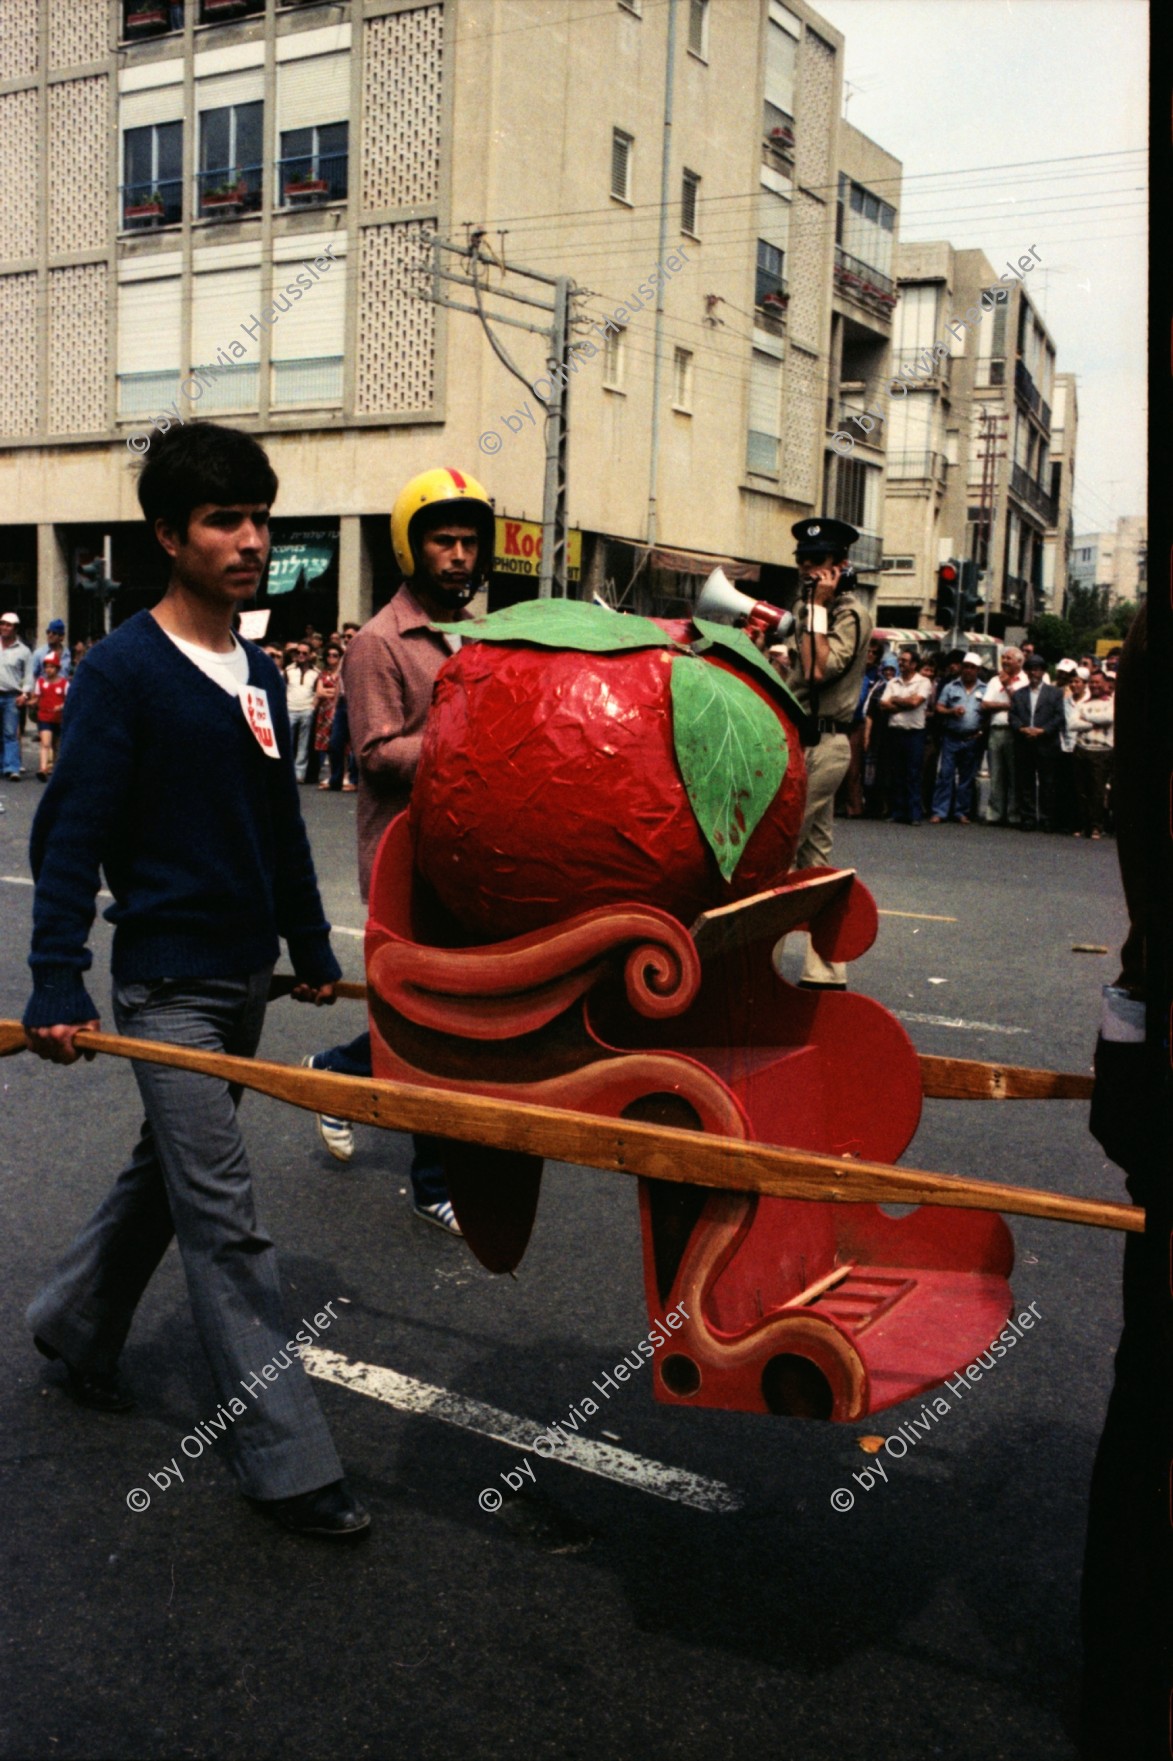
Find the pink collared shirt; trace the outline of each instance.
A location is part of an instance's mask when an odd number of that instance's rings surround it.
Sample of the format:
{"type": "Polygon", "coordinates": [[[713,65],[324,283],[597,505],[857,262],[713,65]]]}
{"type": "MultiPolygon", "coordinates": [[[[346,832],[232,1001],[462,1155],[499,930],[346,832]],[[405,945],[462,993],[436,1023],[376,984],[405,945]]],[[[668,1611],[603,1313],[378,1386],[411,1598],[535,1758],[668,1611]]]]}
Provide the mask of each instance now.
{"type": "Polygon", "coordinates": [[[452,651],[405,584],[349,643],[342,665],[351,742],[358,767],[357,831],[360,892],[366,902],[371,872],[380,837],[391,820],[407,806],[420,756],[423,734],[437,673],[452,651]]]}

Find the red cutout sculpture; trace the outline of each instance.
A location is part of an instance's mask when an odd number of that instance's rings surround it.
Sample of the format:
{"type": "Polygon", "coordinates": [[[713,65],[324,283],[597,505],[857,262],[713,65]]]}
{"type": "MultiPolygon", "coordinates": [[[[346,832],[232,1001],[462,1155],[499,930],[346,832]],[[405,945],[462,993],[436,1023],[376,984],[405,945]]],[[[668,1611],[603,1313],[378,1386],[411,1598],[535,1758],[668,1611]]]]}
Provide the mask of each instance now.
{"type": "MultiPolygon", "coordinates": [[[[374,867],[366,945],[374,1074],[422,1084],[675,1125],[814,1151],[892,1162],[917,1130],[922,1098],[918,1057],[898,1021],[878,1004],[858,994],[798,991],[778,976],[772,952],[783,934],[807,925],[825,959],[853,960],[871,945],[878,927],[874,902],[851,871],[814,870],[789,875],[782,886],[703,913],[688,929],[668,912],[643,904],[606,904],[514,939],[473,947],[417,874],[407,815],[389,827],[374,867]]],[[[657,1397],[674,1403],[853,1420],[931,1389],[982,1351],[1010,1313],[1013,1244],[1005,1223],[988,1213],[923,1208],[895,1219],[876,1206],[781,1200],[641,1180],[640,1202],[646,1295],[650,1318],[680,1304],[688,1320],[653,1364],[657,1397]]],[[[470,1247],[491,1271],[510,1270],[525,1252],[539,1196],[541,1163],[534,1157],[453,1144],[446,1159],[451,1197],[470,1247]]]]}

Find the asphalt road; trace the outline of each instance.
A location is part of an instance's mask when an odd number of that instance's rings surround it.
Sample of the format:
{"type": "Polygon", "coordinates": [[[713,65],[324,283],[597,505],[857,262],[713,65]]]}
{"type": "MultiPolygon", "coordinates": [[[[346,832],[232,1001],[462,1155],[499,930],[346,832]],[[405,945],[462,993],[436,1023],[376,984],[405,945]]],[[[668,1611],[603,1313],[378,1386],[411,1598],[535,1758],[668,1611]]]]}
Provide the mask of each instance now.
{"type": "MultiPolygon", "coordinates": [[[[1119,1324],[1120,1238],[1104,1232],[1017,1219],[1015,1298],[1039,1313],[1038,1326],[870,1492],[851,1476],[870,1464],[858,1437],[891,1434],[920,1402],[847,1426],[657,1406],[637,1374],[590,1424],[590,1441],[687,1474],[670,1497],[581,1466],[522,1453],[490,1408],[535,1432],[560,1417],[646,1333],[634,1184],[561,1166],[548,1171],[534,1239],[516,1278],[491,1278],[463,1248],[410,1216],[404,1139],[364,1130],[348,1170],[327,1158],[308,1115],[250,1096],[243,1109],[261,1211],[281,1250],[291,1320],[333,1302],[339,1318],[320,1343],[342,1357],[397,1373],[392,1404],[322,1381],[319,1394],[354,1484],[375,1515],[370,1538],[353,1549],[297,1540],[273,1529],[240,1499],[215,1445],[187,1461],[180,1440],[216,1410],[173,1249],[146,1295],[122,1362],[138,1410],[108,1418],[74,1408],[27,1340],[23,1306],[119,1168],[139,1120],[131,1068],[115,1058],[59,1070],[18,1055],[1,1065],[5,1207],[0,1362],[5,1500],[0,1754],[12,1757],[643,1757],[714,1761],[740,1756],[1046,1761],[1072,1755],[1078,1670],[1077,1601],[1087,1488],[1119,1324]],[[186,1478],[163,1489],[149,1477],[175,1458],[186,1478]],[[832,1491],[855,1486],[854,1509],[833,1509],[832,1491]],[[496,1514],[477,1506],[483,1489],[503,1494],[496,1514]],[[150,1492],[149,1509],[127,1508],[132,1488],[150,1492]]],[[[901,1015],[920,1050],[1085,1070],[1124,925],[1114,847],[998,830],[840,823],[836,857],[857,867],[884,912],[877,946],[853,968],[853,984],[901,1015]],[[1106,944],[1111,955],[1073,953],[1074,943],[1106,944]]],[[[1115,1199],[1123,1186],[1088,1135],[1083,1103],[930,1104],[907,1163],[1115,1199]]],[[[7,788],[0,826],[0,1015],[19,1016],[26,998],[27,833],[39,788],[29,780],[7,788]]],[[[354,872],[353,797],[303,796],[329,913],[337,926],[362,929],[354,872]]],[[[359,1028],[356,1004],[315,1013],[286,1001],[271,1008],[262,1054],[288,1061],[359,1028]]],[[[98,999],[107,1002],[108,930],[94,935],[98,999]]],[[[361,940],[336,937],[347,976],[361,976],[361,940]]]]}

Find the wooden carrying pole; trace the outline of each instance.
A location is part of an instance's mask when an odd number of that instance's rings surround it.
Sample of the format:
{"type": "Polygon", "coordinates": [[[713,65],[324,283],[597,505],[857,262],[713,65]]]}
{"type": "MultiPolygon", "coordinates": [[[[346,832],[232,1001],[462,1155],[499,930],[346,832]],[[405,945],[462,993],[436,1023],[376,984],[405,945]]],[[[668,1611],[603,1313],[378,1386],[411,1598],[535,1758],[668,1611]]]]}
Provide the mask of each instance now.
{"type": "MultiPolygon", "coordinates": [[[[1000,1065],[919,1053],[923,1091],[927,1098],[986,1100],[1021,1099],[1091,1099],[1093,1078],[1087,1074],[1054,1072],[1044,1069],[1000,1065]]],[[[345,1000],[366,1001],[368,988],[362,982],[340,981],[334,986],[336,997],[345,1000]]],[[[273,1000],[289,995],[297,981],[291,974],[275,975],[271,985],[269,997],[273,1000]]]]}
{"type": "MultiPolygon", "coordinates": [[[[633,1122],[460,1091],[339,1075],[265,1061],[205,1052],[94,1031],[79,1031],[74,1042],[79,1049],[187,1069],[215,1077],[309,1110],[387,1129],[418,1132],[631,1175],[768,1196],[821,1201],[922,1204],[985,1210],[1139,1232],[1144,1230],[1144,1212],[1132,1206],[1071,1198],[1060,1194],[794,1150],[705,1133],[633,1122]]],[[[18,1022],[0,1022],[0,1056],[26,1049],[24,1030],[18,1022]]]]}

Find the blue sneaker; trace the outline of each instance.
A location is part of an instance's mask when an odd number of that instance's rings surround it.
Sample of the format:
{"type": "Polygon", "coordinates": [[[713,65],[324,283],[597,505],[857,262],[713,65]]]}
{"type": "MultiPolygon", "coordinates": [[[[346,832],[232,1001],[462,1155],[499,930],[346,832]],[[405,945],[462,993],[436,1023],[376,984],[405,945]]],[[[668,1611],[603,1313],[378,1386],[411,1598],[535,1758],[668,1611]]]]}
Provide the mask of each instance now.
{"type": "MultiPolygon", "coordinates": [[[[354,1151],[354,1135],[350,1122],[330,1115],[318,1114],[317,1121],[319,1134],[330,1155],[339,1161],[347,1162],[352,1158],[354,1151]]],[[[315,1055],[311,1054],[302,1059],[303,1066],[310,1069],[320,1069],[315,1060],[315,1055]]]]}
{"type": "Polygon", "coordinates": [[[461,1238],[462,1233],[450,1201],[446,1199],[435,1203],[425,1205],[413,1204],[413,1213],[422,1220],[433,1224],[448,1233],[461,1238]]]}

